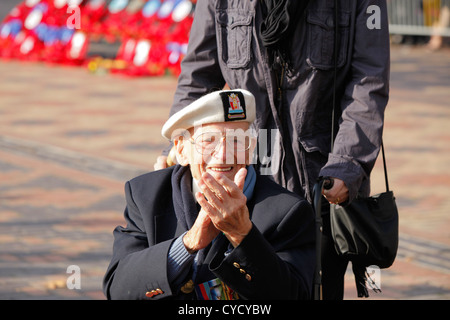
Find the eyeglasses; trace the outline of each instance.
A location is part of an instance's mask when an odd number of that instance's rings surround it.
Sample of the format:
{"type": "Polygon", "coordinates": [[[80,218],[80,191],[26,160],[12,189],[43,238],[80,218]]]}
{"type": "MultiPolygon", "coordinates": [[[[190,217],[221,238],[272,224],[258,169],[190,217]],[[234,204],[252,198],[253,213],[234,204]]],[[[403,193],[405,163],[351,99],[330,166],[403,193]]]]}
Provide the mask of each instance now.
{"type": "Polygon", "coordinates": [[[220,132],[205,132],[190,140],[191,143],[195,145],[196,150],[201,154],[206,155],[210,155],[215,152],[219,144],[221,144],[223,140],[226,142],[226,147],[231,148],[236,152],[241,152],[249,150],[251,146],[252,142],[252,138],[255,138],[250,134],[238,133],[234,132],[223,134],[220,132]]]}

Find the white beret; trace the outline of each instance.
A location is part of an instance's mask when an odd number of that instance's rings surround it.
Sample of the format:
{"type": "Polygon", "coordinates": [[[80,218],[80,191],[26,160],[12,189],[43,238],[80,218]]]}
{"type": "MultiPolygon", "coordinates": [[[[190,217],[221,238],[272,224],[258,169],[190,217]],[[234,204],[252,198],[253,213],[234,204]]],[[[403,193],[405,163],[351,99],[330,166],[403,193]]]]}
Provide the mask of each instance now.
{"type": "Polygon", "coordinates": [[[171,116],[164,125],[161,132],[164,137],[171,140],[173,132],[178,129],[187,129],[204,124],[222,122],[247,122],[251,124],[255,119],[256,114],[255,105],[255,98],[250,92],[242,89],[226,90],[212,92],[198,99],[171,116]]]}

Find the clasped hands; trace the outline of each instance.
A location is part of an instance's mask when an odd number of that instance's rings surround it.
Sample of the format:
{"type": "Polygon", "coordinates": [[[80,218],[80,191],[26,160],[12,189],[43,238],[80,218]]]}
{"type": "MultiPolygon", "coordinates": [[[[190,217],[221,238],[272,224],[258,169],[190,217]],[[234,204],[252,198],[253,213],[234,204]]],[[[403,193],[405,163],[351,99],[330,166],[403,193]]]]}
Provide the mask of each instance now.
{"type": "Polygon", "coordinates": [[[201,209],[195,222],[191,229],[187,232],[183,238],[184,244],[189,253],[193,253],[208,246],[217,235],[222,232],[234,247],[238,246],[252,228],[252,223],[249,217],[249,212],[246,204],[247,199],[243,192],[243,188],[248,169],[242,168],[236,173],[233,181],[218,172],[213,174],[205,172],[197,183],[202,192],[197,192],[195,196],[201,207],[201,209]]]}

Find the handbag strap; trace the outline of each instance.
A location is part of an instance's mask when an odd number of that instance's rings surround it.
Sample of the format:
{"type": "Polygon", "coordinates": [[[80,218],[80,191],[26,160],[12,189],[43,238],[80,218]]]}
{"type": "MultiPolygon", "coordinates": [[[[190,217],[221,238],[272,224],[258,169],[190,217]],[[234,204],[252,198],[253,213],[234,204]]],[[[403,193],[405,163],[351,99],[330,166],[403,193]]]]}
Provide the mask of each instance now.
{"type": "Polygon", "coordinates": [[[381,142],[381,147],[383,163],[383,166],[385,178],[386,192],[389,192],[388,176],[387,171],[385,156],[385,152],[384,148],[383,139],[381,142]]]}
{"type": "MultiPolygon", "coordinates": [[[[334,40],[334,54],[333,61],[334,65],[333,72],[333,84],[332,107],[332,113],[331,136],[331,153],[333,150],[334,145],[335,117],[336,95],[337,72],[337,68],[339,41],[339,14],[338,16],[339,8],[339,1],[335,0],[335,7],[334,40]]],[[[389,192],[388,174],[387,171],[384,147],[383,140],[382,138],[381,145],[382,157],[383,161],[383,165],[385,180],[386,192],[389,192]]]]}

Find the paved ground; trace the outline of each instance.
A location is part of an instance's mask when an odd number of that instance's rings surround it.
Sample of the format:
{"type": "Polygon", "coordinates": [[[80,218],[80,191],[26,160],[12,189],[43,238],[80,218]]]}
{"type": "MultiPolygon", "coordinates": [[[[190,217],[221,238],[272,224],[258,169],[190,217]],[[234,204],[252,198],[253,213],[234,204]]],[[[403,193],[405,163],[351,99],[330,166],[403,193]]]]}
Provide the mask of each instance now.
{"type": "MultiPolygon", "coordinates": [[[[175,78],[129,78],[90,74],[85,69],[25,63],[0,61],[0,299],[104,299],[101,289],[101,280],[110,259],[113,227],[121,223],[124,204],[123,185],[126,180],[151,169],[153,163],[165,143],[159,132],[168,114],[176,82],[175,78]],[[81,274],[81,289],[68,290],[66,282],[69,276],[66,269],[71,265],[79,266],[81,274]]],[[[392,48],[392,73],[391,96],[386,115],[385,143],[391,187],[396,193],[401,217],[400,247],[397,260],[390,269],[381,271],[381,293],[371,293],[371,299],[450,299],[450,293],[450,191],[450,105],[450,49],[431,53],[420,47],[403,47],[392,48]]],[[[378,162],[374,174],[373,192],[383,191],[382,167],[378,162]]],[[[346,299],[356,298],[352,276],[350,272],[346,278],[346,299]]]]}

